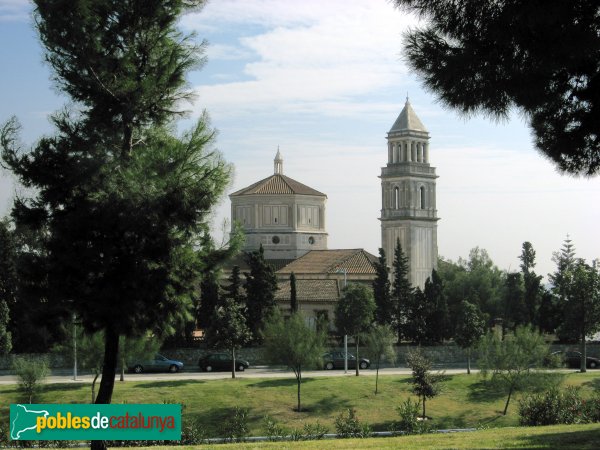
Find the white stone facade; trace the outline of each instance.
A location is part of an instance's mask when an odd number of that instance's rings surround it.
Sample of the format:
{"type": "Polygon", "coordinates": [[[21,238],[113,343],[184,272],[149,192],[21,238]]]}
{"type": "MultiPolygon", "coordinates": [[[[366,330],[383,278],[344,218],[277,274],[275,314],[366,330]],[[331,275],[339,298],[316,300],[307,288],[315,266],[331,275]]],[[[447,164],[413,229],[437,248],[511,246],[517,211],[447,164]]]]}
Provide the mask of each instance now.
{"type": "Polygon", "coordinates": [[[388,146],[388,161],[381,174],[382,192],[381,226],[382,236],[382,247],[386,253],[388,264],[392,264],[397,240],[399,239],[404,253],[408,256],[410,268],[410,281],[413,286],[423,288],[426,280],[437,265],[438,252],[437,245],[437,226],[436,191],[436,177],[435,168],[429,165],[429,134],[414,112],[408,101],[387,136],[388,146]]]}

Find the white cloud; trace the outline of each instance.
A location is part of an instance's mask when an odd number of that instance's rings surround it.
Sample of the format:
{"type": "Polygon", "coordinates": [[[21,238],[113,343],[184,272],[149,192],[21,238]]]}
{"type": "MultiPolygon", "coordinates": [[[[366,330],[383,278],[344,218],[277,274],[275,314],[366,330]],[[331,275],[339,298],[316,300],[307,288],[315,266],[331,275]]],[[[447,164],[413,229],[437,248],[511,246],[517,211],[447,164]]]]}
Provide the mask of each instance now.
{"type": "Polygon", "coordinates": [[[29,15],[31,11],[31,6],[29,1],[25,0],[0,0],[0,22],[5,21],[26,21],[29,19],[29,15]]]}
{"type": "MultiPolygon", "coordinates": [[[[382,0],[377,2],[354,1],[308,2],[289,3],[277,1],[216,2],[209,4],[201,14],[187,16],[183,21],[186,28],[202,31],[203,24],[219,24],[224,28],[242,24],[260,24],[266,28],[257,34],[243,35],[239,39],[237,49],[243,55],[254,54],[255,58],[244,66],[243,72],[250,80],[201,86],[197,88],[201,104],[209,109],[215,117],[250,114],[257,111],[270,110],[275,106],[277,110],[294,112],[322,110],[331,115],[347,115],[365,112],[365,105],[357,97],[408,82],[406,70],[400,60],[400,33],[417,20],[394,9],[391,4],[382,0]]],[[[223,53],[219,48],[213,52],[218,55],[223,53]]]]}

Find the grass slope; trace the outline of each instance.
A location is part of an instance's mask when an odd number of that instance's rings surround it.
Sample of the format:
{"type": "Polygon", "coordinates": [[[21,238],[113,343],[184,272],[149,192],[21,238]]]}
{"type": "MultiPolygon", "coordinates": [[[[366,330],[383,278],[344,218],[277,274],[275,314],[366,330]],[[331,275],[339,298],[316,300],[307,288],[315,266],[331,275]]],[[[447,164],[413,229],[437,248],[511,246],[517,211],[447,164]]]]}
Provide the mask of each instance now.
{"type": "MultiPolygon", "coordinates": [[[[184,419],[198,419],[209,436],[221,436],[222,424],[231,416],[231,409],[235,406],[247,407],[250,411],[250,435],[264,435],[263,417],[268,414],[286,428],[300,428],[306,423],[319,422],[333,432],[335,418],[346,408],[355,408],[361,422],[370,424],[374,430],[389,430],[393,422],[398,419],[396,408],[402,401],[412,395],[409,376],[380,376],[380,394],[374,395],[374,377],[324,377],[304,379],[302,387],[304,411],[300,413],[294,411],[296,388],[295,379],[235,379],[202,381],[196,380],[141,382],[136,381],[116,382],[113,403],[182,403],[184,419]]],[[[518,394],[512,402],[506,417],[501,415],[505,399],[503,392],[489,390],[478,375],[450,375],[443,384],[443,392],[437,397],[427,402],[427,415],[432,418],[432,426],[438,429],[490,426],[495,427],[515,426],[518,422],[517,407],[518,394]]],[[[90,386],[73,383],[47,385],[35,403],[89,403],[90,386]]],[[[564,383],[582,387],[584,397],[600,386],[600,372],[589,372],[585,374],[570,373],[564,383]]],[[[15,386],[0,386],[0,417],[8,417],[9,404],[23,401],[15,386]]]]}
{"type": "MultiPolygon", "coordinates": [[[[507,449],[513,448],[526,449],[562,449],[593,450],[598,449],[598,442],[600,434],[600,424],[585,425],[509,428],[484,430],[466,433],[437,434],[383,438],[291,442],[256,443],[238,444],[224,444],[209,446],[191,446],[177,447],[186,450],[214,449],[219,450],[280,449],[387,449],[396,449],[400,448],[409,450],[426,449],[507,449]]],[[[146,450],[166,450],[167,447],[147,447],[146,450]]]]}

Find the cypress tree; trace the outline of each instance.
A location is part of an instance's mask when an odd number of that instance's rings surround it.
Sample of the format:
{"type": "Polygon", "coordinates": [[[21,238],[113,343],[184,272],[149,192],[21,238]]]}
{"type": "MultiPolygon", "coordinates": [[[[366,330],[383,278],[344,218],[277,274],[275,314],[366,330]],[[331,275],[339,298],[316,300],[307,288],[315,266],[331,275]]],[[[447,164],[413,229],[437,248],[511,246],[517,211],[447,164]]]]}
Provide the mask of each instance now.
{"type": "Polygon", "coordinates": [[[379,248],[379,260],[375,263],[376,277],[372,284],[375,302],[376,303],[375,320],[378,324],[385,325],[395,325],[397,312],[391,296],[390,290],[391,284],[389,278],[389,269],[385,252],[383,248],[379,248]]]}

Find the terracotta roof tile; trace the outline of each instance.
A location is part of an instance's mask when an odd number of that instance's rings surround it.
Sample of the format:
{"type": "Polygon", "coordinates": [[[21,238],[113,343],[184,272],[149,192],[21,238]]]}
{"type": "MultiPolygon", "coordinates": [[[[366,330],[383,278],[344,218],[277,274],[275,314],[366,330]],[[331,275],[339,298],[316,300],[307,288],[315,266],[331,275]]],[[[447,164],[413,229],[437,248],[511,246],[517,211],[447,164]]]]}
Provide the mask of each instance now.
{"type": "MultiPolygon", "coordinates": [[[[337,301],[339,298],[339,288],[337,280],[331,279],[322,280],[304,279],[296,279],[296,286],[297,298],[299,302],[305,301],[328,302],[337,301]]],[[[279,289],[276,293],[275,297],[277,302],[290,302],[291,293],[290,282],[289,281],[282,281],[278,283],[279,289]]]]}
{"type": "Polygon", "coordinates": [[[279,270],[277,274],[285,274],[293,272],[297,274],[313,274],[336,273],[345,270],[347,274],[376,274],[373,263],[378,258],[362,249],[342,249],[340,250],[314,250],[301,257],[279,270]]]}
{"type": "Polygon", "coordinates": [[[247,187],[230,194],[230,197],[234,196],[249,195],[257,195],[290,194],[305,195],[326,196],[326,195],[287,176],[280,174],[274,174],[247,187]]]}

